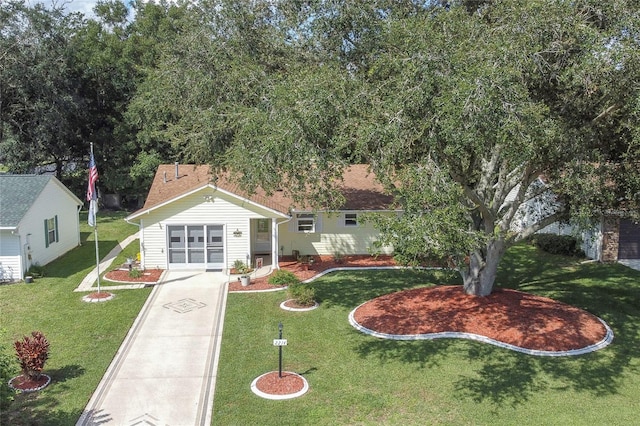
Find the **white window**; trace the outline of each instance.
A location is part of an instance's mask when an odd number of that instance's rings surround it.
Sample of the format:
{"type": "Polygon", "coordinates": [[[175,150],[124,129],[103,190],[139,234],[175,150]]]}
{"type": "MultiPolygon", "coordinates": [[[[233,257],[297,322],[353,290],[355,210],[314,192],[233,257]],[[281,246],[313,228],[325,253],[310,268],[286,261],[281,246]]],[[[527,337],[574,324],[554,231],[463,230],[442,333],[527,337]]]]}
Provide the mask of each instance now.
{"type": "Polygon", "coordinates": [[[314,214],[310,213],[297,213],[296,216],[296,228],[297,232],[304,232],[311,233],[315,232],[315,218],[314,214]]]}
{"type": "Polygon", "coordinates": [[[344,226],[347,227],[357,227],[358,225],[357,213],[345,213],[344,216],[344,226]]]}

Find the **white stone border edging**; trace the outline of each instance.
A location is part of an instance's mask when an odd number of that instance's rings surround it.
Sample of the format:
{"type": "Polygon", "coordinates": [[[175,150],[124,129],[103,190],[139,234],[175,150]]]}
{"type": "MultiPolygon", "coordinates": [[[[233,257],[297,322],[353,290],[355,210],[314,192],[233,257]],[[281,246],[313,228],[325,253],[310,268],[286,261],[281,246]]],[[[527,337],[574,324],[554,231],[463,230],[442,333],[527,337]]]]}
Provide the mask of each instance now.
{"type": "MultiPolygon", "coordinates": [[[[409,269],[432,270],[450,270],[450,268],[440,267],[417,267],[395,266],[376,266],[362,267],[354,266],[352,267],[337,267],[328,269],[320,272],[312,277],[302,281],[303,284],[309,283],[329,273],[341,271],[377,270],[392,270],[409,269]]],[[[276,291],[287,290],[289,286],[287,286],[270,289],[256,290],[230,290],[229,293],[253,293],[272,292],[276,291]]]]}
{"type": "Polygon", "coordinates": [[[600,318],[596,317],[604,326],[606,330],[606,335],[601,341],[583,348],[564,351],[549,351],[528,349],[495,340],[484,336],[471,333],[459,332],[447,332],[407,335],[401,335],[382,333],[371,330],[361,325],[355,320],[354,316],[356,309],[368,302],[364,302],[349,313],[349,322],[353,327],[366,334],[383,339],[396,340],[430,340],[440,338],[459,338],[473,340],[494,345],[503,348],[530,355],[551,357],[572,356],[580,355],[596,351],[609,345],[612,341],[614,337],[613,332],[606,322],[600,318]]]}
{"type": "Polygon", "coordinates": [[[298,312],[305,312],[313,310],[318,308],[320,303],[316,302],[315,301],[313,306],[301,308],[291,307],[286,306],[286,303],[295,299],[289,299],[284,301],[280,304],[280,308],[287,311],[298,312]]]}
{"type": "Polygon", "coordinates": [[[350,267],[338,267],[332,268],[322,271],[310,278],[306,280],[302,281],[302,283],[308,283],[313,281],[329,273],[339,271],[380,270],[392,270],[409,269],[432,270],[450,270],[450,268],[440,267],[428,267],[396,266],[370,266],[364,267],[352,266],[350,267]]]}
{"type": "Polygon", "coordinates": [[[42,374],[40,375],[46,377],[46,382],[42,385],[34,388],[22,389],[13,386],[13,381],[22,377],[21,375],[14,377],[8,382],[9,387],[15,391],[23,393],[29,393],[38,391],[43,389],[48,386],[51,382],[51,377],[46,374],[42,374]]]}
{"type": "Polygon", "coordinates": [[[269,289],[255,290],[229,290],[229,293],[239,294],[242,293],[263,293],[280,291],[288,289],[288,288],[289,287],[286,286],[282,287],[278,287],[269,289]]]}
{"type": "Polygon", "coordinates": [[[288,374],[297,376],[302,379],[303,383],[303,388],[299,391],[295,393],[289,394],[278,395],[265,393],[257,389],[257,383],[259,379],[274,372],[268,372],[257,377],[251,384],[251,389],[254,394],[263,398],[273,400],[281,400],[292,399],[303,395],[308,391],[309,387],[307,380],[302,376],[296,373],[290,372],[285,372],[288,374]]]}

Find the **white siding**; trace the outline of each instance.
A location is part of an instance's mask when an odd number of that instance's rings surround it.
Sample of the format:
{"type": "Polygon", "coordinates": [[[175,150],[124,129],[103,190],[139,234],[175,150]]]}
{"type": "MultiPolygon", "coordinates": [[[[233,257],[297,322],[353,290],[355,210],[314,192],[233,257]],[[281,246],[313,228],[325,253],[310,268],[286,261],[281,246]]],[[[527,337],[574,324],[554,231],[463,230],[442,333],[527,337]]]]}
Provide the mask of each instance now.
{"type": "MultiPolygon", "coordinates": [[[[364,254],[369,254],[372,246],[378,235],[378,231],[369,223],[363,223],[359,219],[357,227],[344,226],[344,212],[335,213],[319,213],[320,232],[311,233],[295,232],[295,218],[290,222],[279,226],[279,244],[283,249],[284,255],[291,255],[292,250],[297,250],[302,255],[333,255],[338,253],[343,255],[364,254]]],[[[391,248],[385,248],[384,253],[391,254],[391,248]]]]}
{"type": "Polygon", "coordinates": [[[18,236],[8,231],[0,231],[0,281],[7,280],[17,280],[22,279],[22,275],[20,257],[20,240],[18,236]]]}
{"type": "Polygon", "coordinates": [[[143,226],[141,230],[141,246],[145,267],[166,269],[168,265],[167,255],[166,230],[167,225],[224,225],[225,263],[229,269],[238,258],[245,262],[249,261],[250,251],[250,219],[257,218],[269,218],[275,216],[272,212],[206,187],[202,190],[158,208],[140,217],[143,226]],[[207,201],[204,195],[213,195],[213,201],[207,201]],[[239,232],[241,236],[233,236],[239,232]]]}
{"type": "Polygon", "coordinates": [[[26,261],[25,270],[33,264],[45,265],[79,245],[78,208],[77,201],[70,197],[68,193],[52,180],[45,187],[40,195],[28,211],[18,227],[26,253],[31,255],[31,260],[26,261]],[[58,216],[58,241],[46,246],[44,221],[58,216]]]}

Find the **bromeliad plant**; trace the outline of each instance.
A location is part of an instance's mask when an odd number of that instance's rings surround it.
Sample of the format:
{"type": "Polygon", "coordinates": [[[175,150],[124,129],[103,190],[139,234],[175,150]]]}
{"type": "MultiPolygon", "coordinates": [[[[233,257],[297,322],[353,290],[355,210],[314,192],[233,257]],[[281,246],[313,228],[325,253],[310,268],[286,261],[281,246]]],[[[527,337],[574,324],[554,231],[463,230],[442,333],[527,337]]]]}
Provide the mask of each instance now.
{"type": "Polygon", "coordinates": [[[251,272],[251,268],[244,262],[243,261],[238,259],[234,262],[233,266],[234,272],[238,274],[245,275],[251,272]]]}
{"type": "Polygon", "coordinates": [[[39,331],[33,331],[30,336],[24,336],[22,340],[18,340],[14,342],[14,347],[24,376],[30,379],[38,379],[42,372],[44,365],[48,358],[49,354],[49,343],[45,336],[39,331]]]}

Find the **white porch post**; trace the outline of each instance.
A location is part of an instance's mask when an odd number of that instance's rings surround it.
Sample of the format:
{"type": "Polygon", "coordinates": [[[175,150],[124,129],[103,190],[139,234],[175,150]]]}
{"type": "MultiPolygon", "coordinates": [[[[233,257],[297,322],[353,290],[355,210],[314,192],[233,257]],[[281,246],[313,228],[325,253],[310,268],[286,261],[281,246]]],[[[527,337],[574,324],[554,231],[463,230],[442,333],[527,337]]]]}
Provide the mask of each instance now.
{"type": "Polygon", "coordinates": [[[272,233],[271,231],[272,239],[271,243],[272,249],[272,268],[279,269],[279,256],[278,258],[279,251],[278,240],[279,242],[278,231],[278,224],[276,218],[272,218],[272,233]]]}

